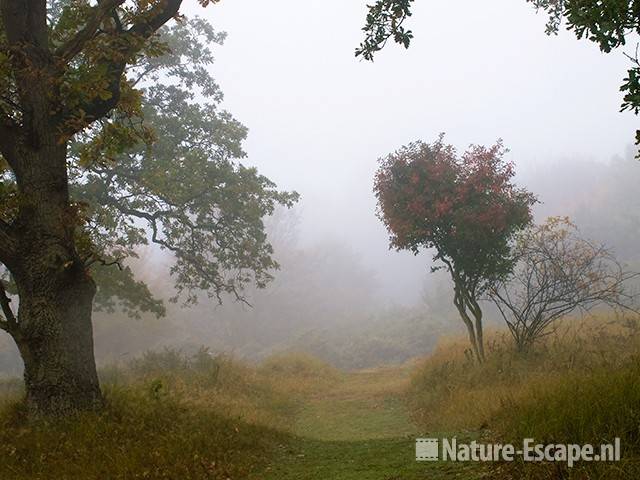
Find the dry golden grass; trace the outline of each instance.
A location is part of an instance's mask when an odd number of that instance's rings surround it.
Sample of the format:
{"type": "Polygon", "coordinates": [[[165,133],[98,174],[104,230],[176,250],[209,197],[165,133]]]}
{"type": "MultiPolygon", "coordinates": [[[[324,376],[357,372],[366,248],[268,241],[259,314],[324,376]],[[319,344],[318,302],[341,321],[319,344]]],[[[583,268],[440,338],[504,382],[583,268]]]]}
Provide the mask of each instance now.
{"type": "Polygon", "coordinates": [[[343,377],[340,372],[327,364],[309,355],[295,352],[275,354],[256,366],[225,355],[212,356],[205,349],[190,358],[170,349],[161,352],[149,352],[139,359],[124,367],[112,367],[103,371],[103,383],[135,388],[139,385],[155,386],[159,394],[178,400],[185,405],[208,409],[230,418],[238,418],[251,424],[279,428],[290,423],[306,397],[318,391],[326,391],[343,377]]]}
{"type": "Polygon", "coordinates": [[[468,344],[464,338],[446,338],[441,341],[433,354],[419,362],[419,366],[414,372],[409,390],[409,400],[415,417],[419,424],[428,429],[476,429],[490,424],[493,417],[507,405],[520,402],[542,391],[554,391],[572,376],[601,369],[613,371],[627,365],[640,350],[640,332],[637,321],[598,316],[585,319],[569,319],[559,325],[556,332],[548,336],[529,354],[523,355],[514,351],[508,332],[494,331],[487,334],[487,361],[481,365],[476,364],[468,355],[468,344]]]}
{"type": "Polygon", "coordinates": [[[23,480],[42,479],[71,480],[154,478],[181,479],[239,479],[260,471],[272,456],[294,440],[287,434],[305,396],[339,381],[340,373],[312,357],[299,354],[279,355],[256,367],[224,355],[212,356],[204,349],[189,358],[172,349],[159,352],[151,352],[125,366],[105,368],[100,372],[108,406],[102,411],[61,419],[31,419],[26,416],[20,398],[20,381],[0,382],[0,455],[5,459],[0,464],[0,479],[23,480]]]}
{"type": "Polygon", "coordinates": [[[408,393],[408,401],[414,417],[426,431],[483,430],[498,441],[514,443],[522,442],[523,438],[533,438],[544,443],[571,443],[600,445],[620,436],[623,447],[623,461],[617,464],[592,462],[569,469],[560,464],[512,463],[496,473],[496,478],[529,478],[533,479],[574,478],[603,478],[622,479],[640,478],[640,325],[637,319],[618,319],[605,316],[596,316],[583,321],[569,319],[527,355],[515,353],[507,333],[493,332],[489,335],[487,361],[481,365],[474,364],[465,354],[466,344],[461,338],[443,341],[434,354],[423,360],[413,376],[408,393]]]}

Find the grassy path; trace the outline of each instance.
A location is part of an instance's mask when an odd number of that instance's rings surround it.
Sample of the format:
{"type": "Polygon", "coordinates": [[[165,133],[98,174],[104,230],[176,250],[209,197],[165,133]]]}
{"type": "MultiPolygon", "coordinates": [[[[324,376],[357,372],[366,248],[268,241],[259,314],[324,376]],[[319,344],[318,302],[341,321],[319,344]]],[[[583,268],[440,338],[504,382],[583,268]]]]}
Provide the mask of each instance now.
{"type": "Polygon", "coordinates": [[[470,479],[481,477],[476,465],[435,462],[415,462],[415,437],[423,436],[412,422],[401,399],[401,394],[407,384],[409,376],[409,368],[393,368],[349,373],[330,388],[309,398],[290,429],[299,437],[293,444],[282,447],[276,459],[259,478],[266,480],[430,480],[457,478],[470,479]]]}

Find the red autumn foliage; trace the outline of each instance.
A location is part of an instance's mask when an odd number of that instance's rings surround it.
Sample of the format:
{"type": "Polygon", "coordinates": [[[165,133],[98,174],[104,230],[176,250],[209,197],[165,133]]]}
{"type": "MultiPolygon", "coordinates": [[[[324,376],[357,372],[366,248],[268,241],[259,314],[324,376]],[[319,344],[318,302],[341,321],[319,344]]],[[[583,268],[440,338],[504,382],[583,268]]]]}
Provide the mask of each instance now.
{"type": "Polygon", "coordinates": [[[529,225],[532,219],[531,206],[537,201],[532,194],[512,184],[514,173],[513,164],[504,160],[505,149],[500,141],[490,147],[472,146],[460,156],[452,146],[444,144],[441,136],[435,143],[414,142],[380,160],[380,165],[375,177],[374,191],[378,201],[378,215],[389,231],[391,248],[410,250],[417,254],[421,248],[436,248],[435,260],[440,260],[449,272],[454,283],[454,304],[467,328],[474,353],[480,362],[484,359],[482,312],[478,301],[483,292],[494,282],[507,276],[513,270],[514,260],[511,250],[512,239],[516,233],[529,225]]]}
{"type": "Polygon", "coordinates": [[[493,277],[508,271],[510,266],[509,243],[514,233],[526,226],[531,220],[531,206],[536,201],[532,194],[515,186],[512,182],[514,171],[513,164],[504,160],[505,149],[500,141],[490,147],[472,146],[460,156],[451,145],[444,144],[442,136],[432,144],[415,142],[382,159],[375,177],[374,191],[378,200],[378,214],[390,233],[391,246],[397,249],[407,249],[417,253],[420,248],[437,248],[436,258],[447,260],[468,274],[493,277]]]}

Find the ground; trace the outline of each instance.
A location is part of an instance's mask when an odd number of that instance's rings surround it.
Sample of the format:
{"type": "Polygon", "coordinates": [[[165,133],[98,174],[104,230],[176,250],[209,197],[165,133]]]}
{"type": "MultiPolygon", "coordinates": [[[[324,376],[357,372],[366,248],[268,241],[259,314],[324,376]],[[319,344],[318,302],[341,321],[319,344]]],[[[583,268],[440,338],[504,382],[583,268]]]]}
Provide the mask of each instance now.
{"type": "MultiPolygon", "coordinates": [[[[483,477],[483,472],[476,463],[416,462],[415,457],[415,439],[421,437],[448,435],[441,432],[421,432],[412,421],[401,397],[409,380],[410,366],[400,368],[378,369],[345,374],[334,386],[320,393],[314,393],[304,403],[292,425],[286,427],[296,435],[296,440],[282,448],[264,472],[255,477],[267,480],[432,480],[455,478],[473,479],[483,477]]],[[[460,439],[470,435],[457,433],[460,439]]]]}

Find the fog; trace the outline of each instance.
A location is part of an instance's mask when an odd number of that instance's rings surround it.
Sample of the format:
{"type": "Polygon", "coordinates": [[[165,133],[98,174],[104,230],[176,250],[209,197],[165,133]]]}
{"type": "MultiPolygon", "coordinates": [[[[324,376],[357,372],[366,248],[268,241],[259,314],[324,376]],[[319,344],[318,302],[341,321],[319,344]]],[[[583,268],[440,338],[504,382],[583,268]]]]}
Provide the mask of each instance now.
{"type": "Polygon", "coordinates": [[[637,119],[631,114],[618,113],[621,97],[618,90],[629,62],[620,54],[602,55],[594,44],[576,40],[572,33],[564,32],[555,38],[544,35],[546,18],[526,3],[508,0],[444,2],[417,2],[410,26],[416,35],[409,51],[391,44],[370,63],[354,58],[354,49],[360,42],[366,2],[226,0],[203,13],[219,29],[230,33],[226,43],[218,52],[215,73],[223,89],[227,108],[251,129],[246,146],[250,162],[283,187],[300,191],[301,240],[309,246],[328,237],[343,242],[362,255],[363,262],[373,271],[387,301],[409,305],[419,300],[429,258],[415,259],[411,254],[387,253],[387,235],[374,213],[375,203],[371,190],[376,159],[415,139],[431,140],[444,131],[448,142],[463,150],[469,143],[488,144],[502,137],[520,173],[520,182],[567,158],[604,162],[624,152],[634,138],[637,119]]]}
{"type": "MultiPolygon", "coordinates": [[[[283,188],[301,193],[301,201],[291,212],[280,211],[268,224],[281,269],[267,290],[247,292],[251,307],[230,302],[220,307],[209,301],[187,311],[172,305],[167,318],[135,320],[99,313],[96,318],[96,351],[102,363],[130,357],[145,349],[175,344],[187,348],[200,344],[254,358],[278,349],[300,346],[326,356],[336,355],[345,366],[365,366],[372,351],[385,350],[390,361],[431,349],[439,335],[459,328],[449,305],[452,297],[446,275],[430,273],[431,255],[427,251],[417,256],[388,250],[388,235],[376,215],[372,184],[378,158],[413,140],[433,141],[441,131],[460,151],[470,144],[490,144],[502,137],[516,166],[518,183],[540,196],[535,216],[570,215],[589,237],[609,243],[623,260],[638,265],[640,163],[633,159],[636,116],[619,112],[621,96],[618,90],[628,64],[623,54],[602,55],[593,43],[576,40],[571,32],[548,38],[544,33],[546,19],[523,1],[510,0],[442,2],[417,2],[409,25],[416,35],[409,51],[391,44],[370,63],[354,58],[365,16],[365,1],[224,0],[204,10],[194,4],[186,10],[203,16],[229,35],[212,68],[225,94],[224,106],[249,129],[246,161],[283,188]],[[366,345],[353,343],[358,336],[370,338],[366,345]]],[[[161,256],[151,250],[134,266],[158,294],[168,298],[171,284],[161,256]]],[[[3,336],[0,359],[13,373],[18,367],[13,345],[3,336]]]]}

